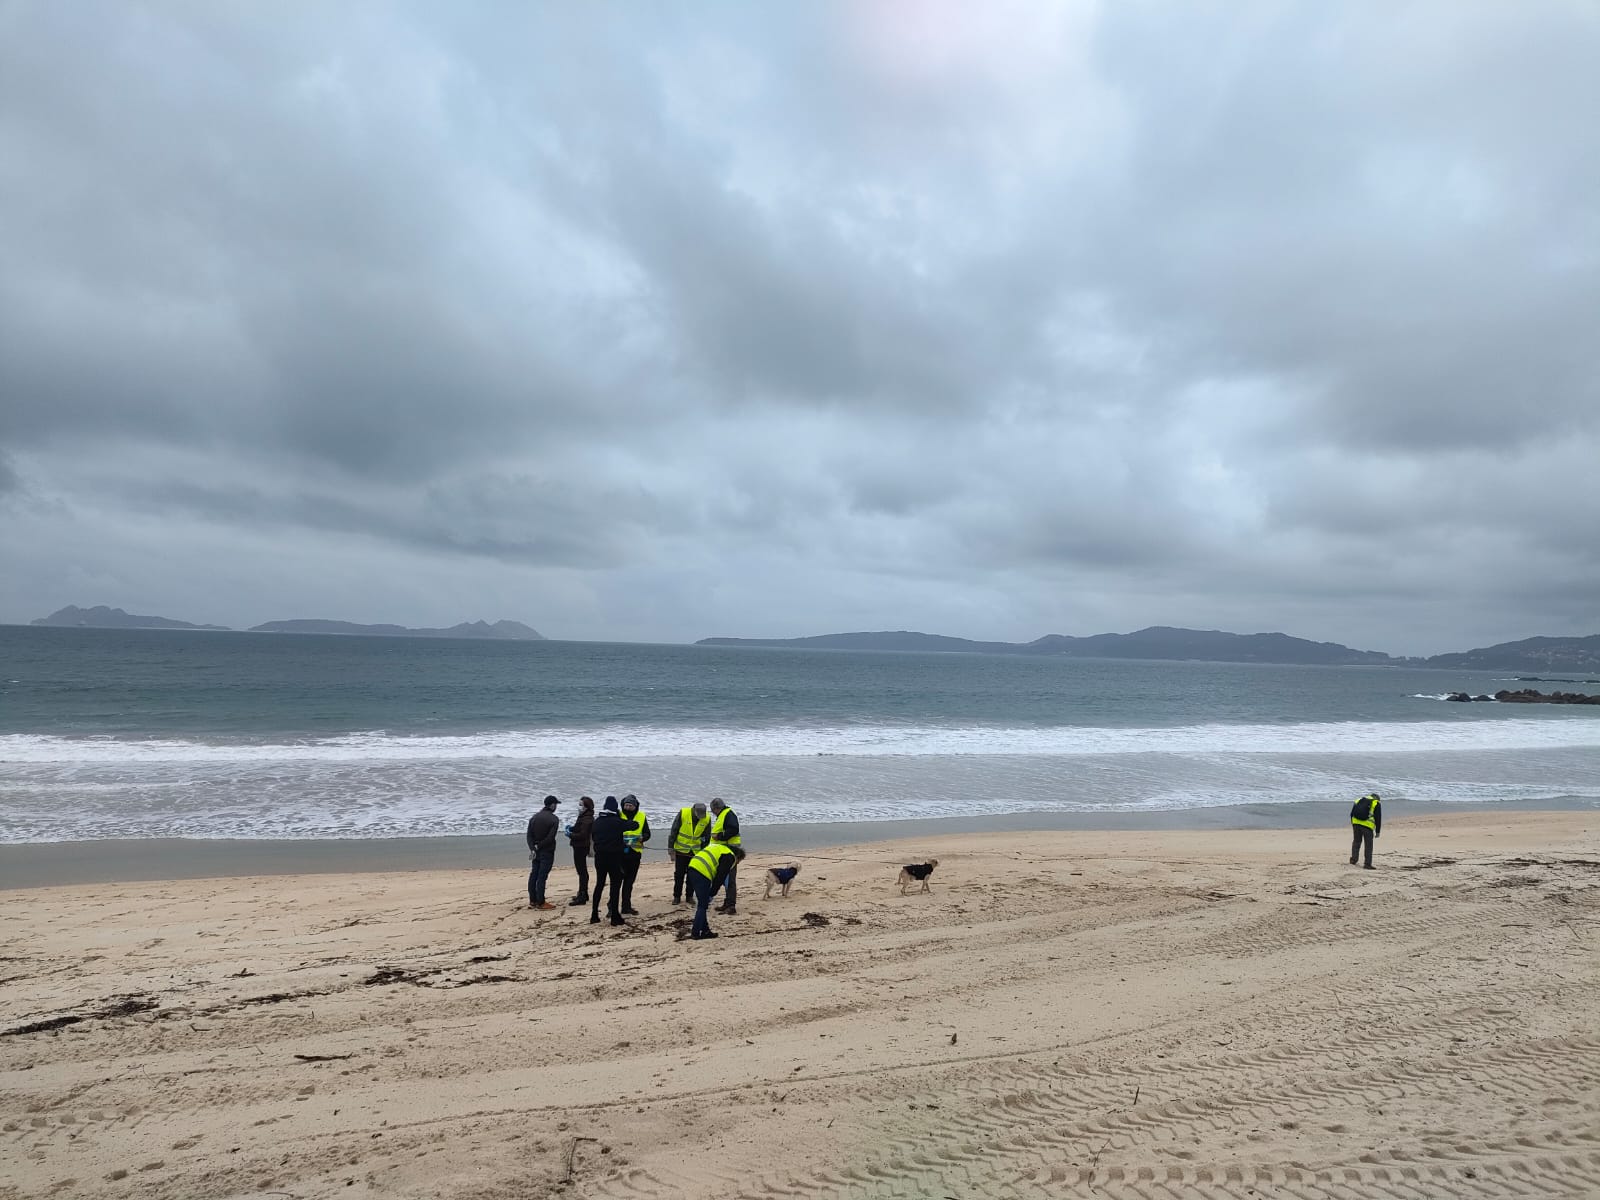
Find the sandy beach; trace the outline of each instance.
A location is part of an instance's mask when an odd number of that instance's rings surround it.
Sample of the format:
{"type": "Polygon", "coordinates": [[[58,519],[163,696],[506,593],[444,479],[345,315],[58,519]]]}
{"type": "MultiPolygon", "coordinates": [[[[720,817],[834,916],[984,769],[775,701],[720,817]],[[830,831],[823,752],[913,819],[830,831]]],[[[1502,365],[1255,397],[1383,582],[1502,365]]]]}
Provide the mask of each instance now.
{"type": "MultiPolygon", "coordinates": [[[[229,878],[8,890],[0,924],[0,1196],[191,1197],[1061,1196],[1130,1197],[1591,1197],[1600,1193],[1600,836],[1594,812],[1494,813],[1392,819],[1372,872],[1347,867],[1344,830],[1004,832],[815,850],[788,901],[761,900],[761,868],[780,859],[755,853],[742,870],[740,914],[713,918],[717,942],[678,941],[689,914],[670,905],[670,869],[657,857],[641,873],[638,917],[625,930],[587,924],[587,910],[528,911],[522,871],[477,869],[229,878]],[[894,863],[939,857],[931,895],[899,895],[894,863]]],[[[570,894],[570,866],[558,865],[551,896],[570,894]]]]}

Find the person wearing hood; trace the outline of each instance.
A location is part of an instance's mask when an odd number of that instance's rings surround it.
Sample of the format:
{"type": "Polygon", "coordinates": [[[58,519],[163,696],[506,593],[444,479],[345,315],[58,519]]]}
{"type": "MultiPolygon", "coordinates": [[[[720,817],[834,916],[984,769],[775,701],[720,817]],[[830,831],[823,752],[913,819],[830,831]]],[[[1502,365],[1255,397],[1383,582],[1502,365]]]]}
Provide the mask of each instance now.
{"type": "MultiPolygon", "coordinates": [[[[742,842],[737,814],[718,796],[710,801],[711,827],[711,839],[716,842],[718,833],[727,835],[722,839],[728,846],[740,850],[738,858],[743,859],[742,842]]],[[[737,884],[737,859],[732,867],[726,874],[726,891],[723,903],[718,908],[719,913],[736,914],[737,884]]]]}
{"type": "Polygon", "coordinates": [[[580,810],[572,825],[567,828],[567,835],[573,852],[574,864],[579,882],[578,891],[569,902],[569,906],[580,906],[589,902],[589,873],[587,861],[590,853],[592,827],[595,819],[594,802],[591,797],[584,796],[579,799],[580,810]]]}
{"type": "Polygon", "coordinates": [[[526,832],[526,840],[530,856],[529,895],[529,908],[550,909],[554,907],[546,901],[546,883],[553,866],[559,822],[555,810],[560,801],[555,795],[547,795],[539,812],[530,817],[526,832]]]}
{"type": "Polygon", "coordinates": [[[630,793],[622,798],[621,813],[625,844],[622,865],[621,911],[625,915],[637,915],[637,910],[632,907],[632,892],[642,858],[644,844],[649,841],[651,834],[650,826],[636,796],[630,793]]]}
{"type": "Polygon", "coordinates": [[[595,875],[590,922],[598,924],[601,897],[609,883],[608,912],[610,923],[615,926],[624,924],[619,905],[625,847],[624,829],[615,796],[607,796],[604,801],[602,811],[596,816],[591,829],[591,842],[595,863],[595,875]]]}

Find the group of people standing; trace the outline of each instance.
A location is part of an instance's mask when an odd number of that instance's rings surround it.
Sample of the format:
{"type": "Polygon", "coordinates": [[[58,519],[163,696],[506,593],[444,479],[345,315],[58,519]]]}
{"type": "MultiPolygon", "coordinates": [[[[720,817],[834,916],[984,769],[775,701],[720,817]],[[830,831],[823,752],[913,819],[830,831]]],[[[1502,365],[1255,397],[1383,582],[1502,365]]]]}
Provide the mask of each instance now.
{"type": "MultiPolygon", "coordinates": [[[[635,794],[621,797],[607,796],[598,813],[590,796],[580,797],[578,814],[566,830],[578,878],[578,891],[568,902],[569,907],[591,903],[590,923],[599,923],[602,893],[607,897],[607,917],[613,926],[625,924],[624,917],[638,914],[633,905],[633,890],[646,845],[653,832],[635,794]],[[591,894],[588,858],[594,858],[594,886],[591,894]]],[[[673,904],[694,903],[696,907],[690,935],[696,940],[716,937],[706,918],[711,899],[725,886],[726,895],[717,912],[736,913],[738,863],[745,857],[737,815],[718,797],[708,804],[698,803],[682,808],[672,821],[667,840],[674,861],[673,904]]],[[[556,813],[560,798],[549,794],[527,825],[527,842],[530,855],[529,908],[554,910],[545,893],[553,866],[560,823],[556,813]]]]}

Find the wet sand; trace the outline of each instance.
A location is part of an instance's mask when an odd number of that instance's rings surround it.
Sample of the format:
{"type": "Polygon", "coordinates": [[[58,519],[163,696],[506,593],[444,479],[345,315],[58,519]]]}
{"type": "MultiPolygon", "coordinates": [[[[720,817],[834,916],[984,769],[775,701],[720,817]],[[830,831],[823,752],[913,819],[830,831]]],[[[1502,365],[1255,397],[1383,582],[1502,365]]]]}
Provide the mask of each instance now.
{"type": "MultiPolygon", "coordinates": [[[[241,876],[501,868],[515,872],[526,861],[526,850],[520,828],[501,835],[287,840],[142,839],[0,845],[0,889],[73,884],[241,876]]],[[[911,837],[1003,832],[1024,837],[1052,831],[1337,828],[1347,819],[1348,803],[1257,804],[1253,805],[1154,811],[1041,812],[982,817],[771,825],[746,821],[746,842],[763,852],[776,854],[911,837]]],[[[1415,805],[1388,799],[1386,810],[1400,820],[1426,815],[1595,810],[1591,801],[1520,801],[1415,805]]],[[[657,843],[664,843],[671,812],[656,812],[657,843]]],[[[650,854],[663,859],[662,846],[652,845],[650,854]]],[[[558,850],[558,866],[568,858],[558,850]]]]}
{"type": "MultiPolygon", "coordinates": [[[[1595,812],[1477,813],[1390,816],[1374,872],[1349,867],[1344,829],[928,832],[906,841],[809,848],[791,899],[762,901],[759,868],[783,856],[757,853],[742,870],[740,913],[714,919],[717,942],[677,941],[688,912],[671,907],[666,865],[647,863],[630,927],[591,926],[579,909],[527,910],[523,869],[448,869],[134,882],[9,890],[0,909],[0,1197],[412,1197],[645,1196],[1584,1197],[1600,1194],[1600,835],[1595,812]],[[940,858],[929,895],[899,895],[894,865],[940,858]]],[[[571,866],[558,865],[551,896],[565,899],[571,866]]]]}

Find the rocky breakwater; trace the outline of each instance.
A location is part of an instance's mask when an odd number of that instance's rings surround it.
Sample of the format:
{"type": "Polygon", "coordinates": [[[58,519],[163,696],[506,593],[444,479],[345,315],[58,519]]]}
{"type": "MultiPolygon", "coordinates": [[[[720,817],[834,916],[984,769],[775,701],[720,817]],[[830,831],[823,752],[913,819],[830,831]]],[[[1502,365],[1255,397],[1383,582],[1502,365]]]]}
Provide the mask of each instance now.
{"type": "Polygon", "coordinates": [[[1464,692],[1450,693],[1445,699],[1455,702],[1483,702],[1494,701],[1505,703],[1600,704],[1600,695],[1562,692],[1544,693],[1531,689],[1515,690],[1503,690],[1496,692],[1493,696],[1483,695],[1474,696],[1464,692]]]}

